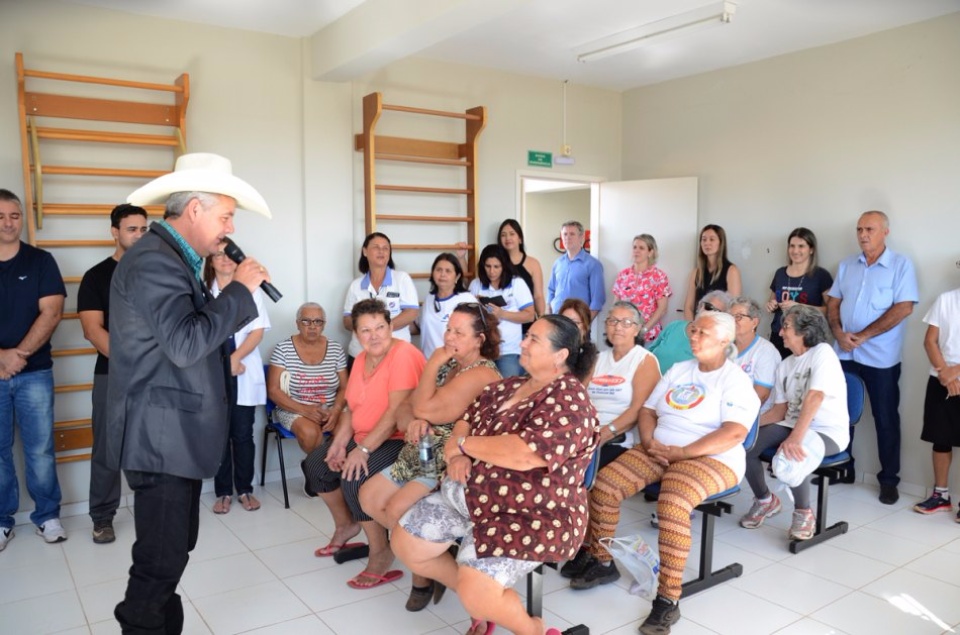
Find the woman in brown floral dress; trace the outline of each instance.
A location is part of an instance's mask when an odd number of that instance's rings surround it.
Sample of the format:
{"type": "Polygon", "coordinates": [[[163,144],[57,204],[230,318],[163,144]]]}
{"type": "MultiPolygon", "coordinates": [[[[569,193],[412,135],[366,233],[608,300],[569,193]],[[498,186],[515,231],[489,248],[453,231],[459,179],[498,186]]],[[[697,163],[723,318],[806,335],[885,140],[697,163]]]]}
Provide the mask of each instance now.
{"type": "Polygon", "coordinates": [[[440,490],[419,502],[403,516],[394,535],[394,552],[414,572],[454,588],[473,619],[470,635],[492,633],[495,623],[519,635],[543,635],[542,620],[528,616],[512,585],[543,562],[559,562],[573,555],[583,540],[587,521],[587,490],[583,487],[584,475],[599,439],[596,413],[580,380],[588,375],[598,353],[592,343],[581,343],[580,331],[568,318],[550,314],[533,323],[521,347],[521,364],[530,376],[510,378],[488,385],[455,426],[446,444],[447,474],[440,490]],[[463,540],[456,560],[446,551],[459,537],[463,540]]]}

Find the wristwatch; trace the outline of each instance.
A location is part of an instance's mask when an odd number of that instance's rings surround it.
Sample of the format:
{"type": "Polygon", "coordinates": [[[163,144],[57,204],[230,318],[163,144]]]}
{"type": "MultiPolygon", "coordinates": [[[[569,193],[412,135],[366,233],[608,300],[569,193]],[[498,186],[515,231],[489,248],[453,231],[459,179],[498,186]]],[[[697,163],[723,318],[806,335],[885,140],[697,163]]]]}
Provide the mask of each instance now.
{"type": "Polygon", "coordinates": [[[618,432],[615,426],[611,423],[606,426],[609,431],[613,437],[617,436],[618,432]]]}

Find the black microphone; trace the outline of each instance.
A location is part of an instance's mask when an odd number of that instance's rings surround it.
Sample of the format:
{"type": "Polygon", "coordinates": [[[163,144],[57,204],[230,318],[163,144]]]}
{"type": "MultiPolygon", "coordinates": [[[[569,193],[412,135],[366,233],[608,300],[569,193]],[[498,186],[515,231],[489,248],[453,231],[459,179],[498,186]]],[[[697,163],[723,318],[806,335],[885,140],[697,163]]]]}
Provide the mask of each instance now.
{"type": "MultiPolygon", "coordinates": [[[[224,253],[227,257],[238,265],[244,261],[246,257],[243,251],[229,238],[225,237],[223,242],[225,243],[224,249],[224,253]]],[[[260,283],[260,287],[269,298],[276,303],[282,298],[282,294],[269,282],[265,280],[260,283]]]]}

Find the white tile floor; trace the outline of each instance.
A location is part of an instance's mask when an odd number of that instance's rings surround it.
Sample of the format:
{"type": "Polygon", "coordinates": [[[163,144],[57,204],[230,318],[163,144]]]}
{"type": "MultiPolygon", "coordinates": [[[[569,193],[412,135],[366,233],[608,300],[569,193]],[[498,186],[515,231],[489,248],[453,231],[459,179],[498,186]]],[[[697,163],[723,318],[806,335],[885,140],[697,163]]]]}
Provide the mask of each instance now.
{"type": "MultiPolygon", "coordinates": [[[[714,564],[743,563],[744,576],[680,602],[684,618],[672,629],[675,635],[729,634],[826,635],[906,635],[960,632],[960,527],[949,513],[925,517],[910,511],[917,498],[905,496],[892,508],[878,504],[875,487],[859,484],[835,486],[831,492],[831,520],[848,519],[850,533],[794,556],[787,551],[786,543],[787,511],[756,531],[737,527],[736,518],[750,505],[746,492],[734,499],[734,514],[718,520],[714,564]]],[[[264,508],[251,514],[236,504],[226,517],[212,514],[213,494],[204,494],[199,542],[181,583],[188,635],[238,633],[336,635],[418,634],[455,635],[466,631],[467,617],[454,594],[418,614],[403,610],[410,577],[365,592],[348,588],[344,582],[363,567],[362,561],[337,566],[330,558],[314,558],[312,549],[327,542],[333,525],[320,501],[305,499],[291,480],[292,509],[284,510],[279,482],[259,492],[264,508]]],[[[88,517],[63,518],[71,538],[60,545],[46,545],[29,525],[17,526],[17,536],[0,555],[0,634],[119,634],[111,612],[123,594],[133,538],[132,512],[123,508],[117,518],[118,541],[110,546],[92,544],[88,517]]],[[[583,622],[594,635],[633,635],[649,604],[627,593],[628,575],[612,586],[574,593],[552,569],[543,580],[546,623],[562,628],[583,622]]],[[[656,534],[647,521],[653,506],[638,497],[625,502],[620,534],[641,532],[655,544],[656,534]]],[[[692,577],[699,549],[696,544],[688,567],[692,577]]]]}

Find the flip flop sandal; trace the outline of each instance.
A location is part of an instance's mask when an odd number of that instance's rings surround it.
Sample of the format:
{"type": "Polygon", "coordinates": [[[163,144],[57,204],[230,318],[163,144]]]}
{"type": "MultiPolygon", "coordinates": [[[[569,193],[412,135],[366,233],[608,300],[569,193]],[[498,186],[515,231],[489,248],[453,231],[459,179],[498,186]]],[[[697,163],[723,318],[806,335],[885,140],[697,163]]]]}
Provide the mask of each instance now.
{"type": "Polygon", "coordinates": [[[230,510],[232,500],[231,496],[222,496],[217,498],[216,502],[214,503],[212,511],[216,514],[227,514],[230,510]]]}
{"type": "Polygon", "coordinates": [[[244,493],[239,496],[238,499],[245,511],[255,511],[261,508],[261,503],[250,493],[244,493]]]}
{"type": "Polygon", "coordinates": [[[471,624],[469,632],[468,630],[468,635],[492,635],[496,628],[496,623],[490,621],[486,621],[486,630],[481,634],[478,630],[479,625],[485,621],[471,618],[471,624]]]}
{"type": "Polygon", "coordinates": [[[361,542],[353,542],[351,543],[347,543],[337,544],[331,543],[323,547],[316,549],[314,553],[315,557],[329,557],[333,556],[342,549],[351,549],[366,546],[366,544],[361,542]]]}
{"type": "Polygon", "coordinates": [[[347,581],[347,585],[355,589],[363,590],[373,588],[397,580],[403,576],[402,570],[392,570],[380,575],[368,572],[362,572],[352,579],[347,581]],[[372,584],[361,584],[359,581],[364,578],[374,581],[372,584]]]}

